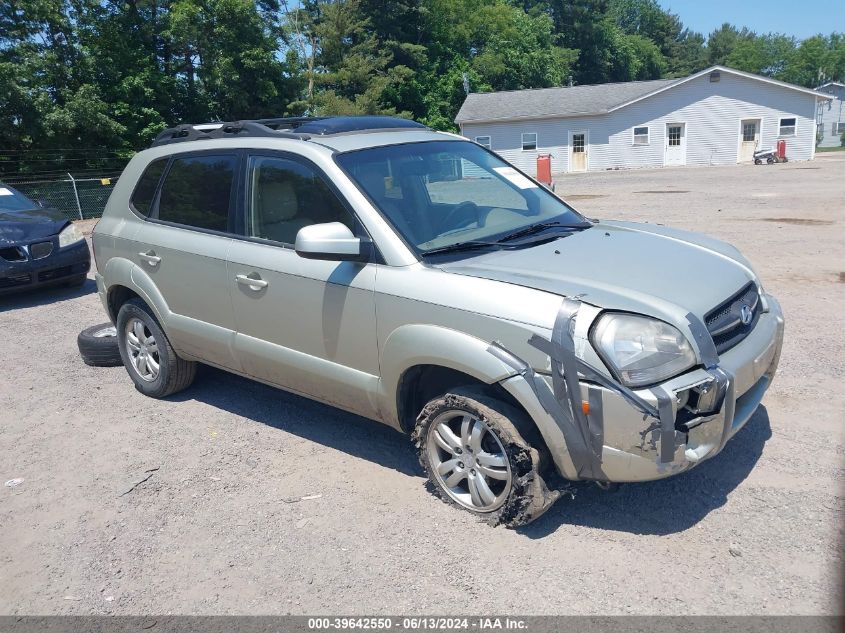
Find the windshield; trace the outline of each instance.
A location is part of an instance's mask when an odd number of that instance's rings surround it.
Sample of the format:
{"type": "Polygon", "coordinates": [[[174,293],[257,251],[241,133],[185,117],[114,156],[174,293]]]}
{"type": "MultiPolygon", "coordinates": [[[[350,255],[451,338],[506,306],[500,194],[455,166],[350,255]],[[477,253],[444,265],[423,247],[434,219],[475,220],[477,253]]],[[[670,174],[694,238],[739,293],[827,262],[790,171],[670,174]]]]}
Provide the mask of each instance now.
{"type": "Polygon", "coordinates": [[[435,141],[387,146],[349,152],[336,156],[337,162],[368,196],[418,254],[442,250],[456,244],[493,242],[537,223],[582,227],[586,220],[550,192],[522,174],[494,154],[469,141],[435,141]]]}
{"type": "Polygon", "coordinates": [[[37,204],[19,192],[9,187],[0,184],[0,213],[30,210],[38,207],[37,204]]]}

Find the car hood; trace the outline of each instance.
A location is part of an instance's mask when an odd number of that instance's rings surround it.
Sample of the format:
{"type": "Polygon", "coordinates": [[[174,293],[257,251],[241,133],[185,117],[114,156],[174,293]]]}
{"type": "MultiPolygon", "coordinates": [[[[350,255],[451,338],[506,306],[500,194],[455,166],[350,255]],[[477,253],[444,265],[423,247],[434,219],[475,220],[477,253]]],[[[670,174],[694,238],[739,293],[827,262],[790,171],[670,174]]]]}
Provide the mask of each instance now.
{"type": "Polygon", "coordinates": [[[439,265],[446,272],[507,282],[566,296],[579,296],[584,301],[602,308],[636,312],[680,324],[685,323],[685,317],[690,311],[700,318],[756,277],[750,265],[735,248],[723,242],[698,234],[655,225],[611,221],[602,221],[585,230],[532,247],[491,252],[473,258],[439,265]]]}
{"type": "Polygon", "coordinates": [[[64,226],[68,224],[68,220],[57,210],[48,208],[36,208],[31,210],[21,211],[0,211],[0,244],[12,244],[50,237],[61,231],[64,226]]]}

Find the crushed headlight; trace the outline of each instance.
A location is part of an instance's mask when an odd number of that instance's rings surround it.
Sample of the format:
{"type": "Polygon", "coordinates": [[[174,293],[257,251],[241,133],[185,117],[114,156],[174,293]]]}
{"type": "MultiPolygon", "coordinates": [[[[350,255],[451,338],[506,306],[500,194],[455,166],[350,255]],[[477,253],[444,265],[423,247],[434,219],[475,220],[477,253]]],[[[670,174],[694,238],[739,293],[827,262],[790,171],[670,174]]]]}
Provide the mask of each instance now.
{"type": "Polygon", "coordinates": [[[686,337],[674,327],[664,322],[646,317],[616,313],[605,313],[599,320],[592,334],[592,343],[600,355],[626,386],[637,387],[656,383],[674,376],[695,365],[696,357],[686,337]]]}
{"type": "Polygon", "coordinates": [[[83,233],[73,224],[70,224],[59,233],[59,246],[60,248],[68,246],[84,239],[83,233]]]}

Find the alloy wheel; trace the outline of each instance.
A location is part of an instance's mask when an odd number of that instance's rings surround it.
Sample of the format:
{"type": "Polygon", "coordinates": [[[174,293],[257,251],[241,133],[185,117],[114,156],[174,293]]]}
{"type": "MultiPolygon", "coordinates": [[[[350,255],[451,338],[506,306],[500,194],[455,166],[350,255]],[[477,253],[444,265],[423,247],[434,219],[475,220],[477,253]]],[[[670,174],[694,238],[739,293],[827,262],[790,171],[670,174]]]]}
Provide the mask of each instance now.
{"type": "Polygon", "coordinates": [[[478,512],[491,512],[503,504],[511,490],[512,476],[510,465],[504,446],[491,428],[472,414],[461,410],[443,412],[431,424],[428,432],[427,451],[432,473],[451,498],[462,506],[478,512]]]}
{"type": "Polygon", "coordinates": [[[138,376],[149,383],[155,381],[160,372],[160,358],[157,343],[152,333],[142,320],[132,317],[127,321],[125,329],[125,342],[132,366],[138,376]]]}

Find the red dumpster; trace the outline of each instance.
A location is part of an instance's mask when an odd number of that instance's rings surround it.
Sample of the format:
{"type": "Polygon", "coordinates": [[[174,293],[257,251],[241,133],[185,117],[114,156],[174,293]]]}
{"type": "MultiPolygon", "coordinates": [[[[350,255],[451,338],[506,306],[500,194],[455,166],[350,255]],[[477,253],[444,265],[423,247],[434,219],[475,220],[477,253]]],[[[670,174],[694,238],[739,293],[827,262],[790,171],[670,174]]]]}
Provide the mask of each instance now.
{"type": "Polygon", "coordinates": [[[786,153],[786,141],[782,139],[777,141],[777,149],[776,151],[777,157],[780,162],[787,162],[786,153]]]}
{"type": "Polygon", "coordinates": [[[553,189],[553,183],[551,173],[551,161],[552,155],[548,154],[546,155],[538,155],[537,160],[537,180],[553,189]]]}

